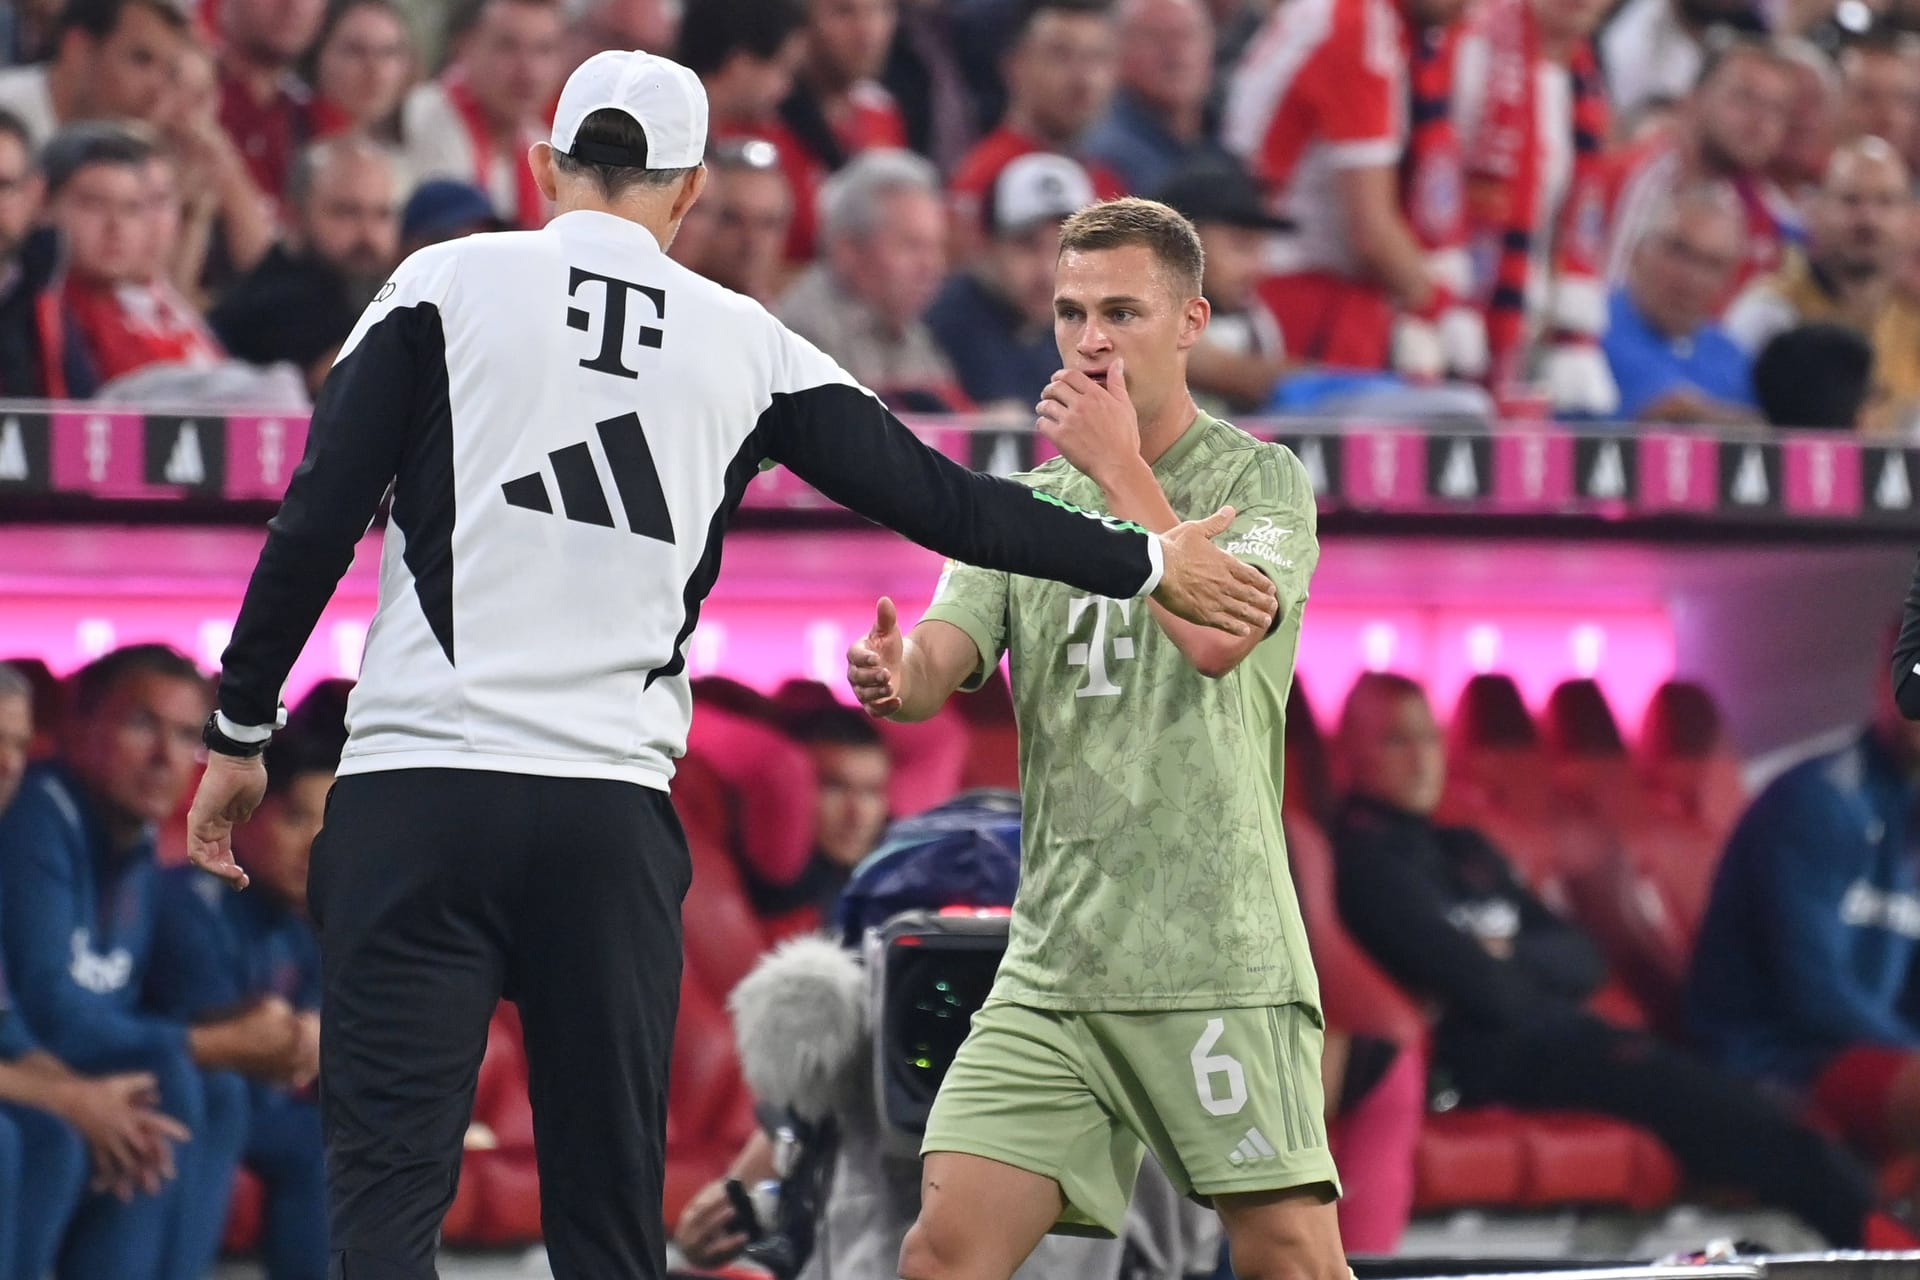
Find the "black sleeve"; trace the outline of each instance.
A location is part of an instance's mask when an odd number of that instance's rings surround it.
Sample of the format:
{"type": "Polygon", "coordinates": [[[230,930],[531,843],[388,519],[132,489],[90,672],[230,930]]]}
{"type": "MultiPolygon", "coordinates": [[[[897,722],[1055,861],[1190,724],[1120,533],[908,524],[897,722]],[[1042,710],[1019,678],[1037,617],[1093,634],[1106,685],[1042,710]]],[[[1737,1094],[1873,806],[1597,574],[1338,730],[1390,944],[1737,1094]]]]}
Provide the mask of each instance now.
{"type": "Polygon", "coordinates": [[[303,458],[293,475],[281,507],[268,526],[268,536],[247,589],[231,640],[223,656],[219,706],[229,719],[242,726],[269,724],[275,719],[282,687],[395,477],[411,441],[424,434],[427,415],[445,412],[444,338],[438,309],[428,302],[397,307],[376,322],[331,371],[317,399],[303,458]]]}
{"type": "Polygon", "coordinates": [[[1447,833],[1452,837],[1470,842],[1487,875],[1498,878],[1501,893],[1519,905],[1519,931],[1514,940],[1510,965],[1522,971],[1539,989],[1578,1004],[1593,994],[1606,980],[1606,964],[1591,938],[1581,929],[1552,911],[1518,879],[1507,860],[1476,831],[1465,830],[1447,833]]]}
{"type": "Polygon", "coordinates": [[[1365,823],[1341,822],[1336,833],[1336,894],[1343,922],[1354,939],[1400,985],[1419,996],[1441,1004],[1445,1017],[1460,1017],[1493,1027],[1522,1022],[1541,1004],[1532,985],[1508,963],[1495,959],[1473,938],[1453,926],[1446,917],[1450,895],[1445,886],[1397,847],[1405,836],[1401,830],[1370,829],[1365,823]]]}
{"type": "Polygon", "coordinates": [[[1899,710],[1908,719],[1920,720],[1920,672],[1916,672],[1916,665],[1920,663],[1920,564],[1916,564],[1915,579],[1905,599],[1901,623],[1893,654],[1892,669],[1893,690],[1899,710]]]}
{"type": "Polygon", "coordinates": [[[1152,572],[1149,534],[1137,525],[1092,515],[1018,483],[968,471],[920,441],[871,395],[853,384],[831,383],[776,395],[763,421],[763,446],[769,455],[835,502],[944,555],[970,565],[1059,581],[1104,597],[1127,599],[1138,595],[1152,572]]]}

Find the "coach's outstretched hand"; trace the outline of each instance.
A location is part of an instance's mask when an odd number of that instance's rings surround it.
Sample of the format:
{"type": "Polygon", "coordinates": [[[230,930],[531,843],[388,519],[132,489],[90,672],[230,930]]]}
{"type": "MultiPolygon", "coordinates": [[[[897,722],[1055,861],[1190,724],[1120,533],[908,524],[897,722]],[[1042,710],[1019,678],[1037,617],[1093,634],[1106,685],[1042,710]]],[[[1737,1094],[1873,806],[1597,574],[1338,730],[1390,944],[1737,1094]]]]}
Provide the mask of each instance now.
{"type": "Polygon", "coordinates": [[[234,860],[231,837],[234,826],[247,820],[265,796],[267,777],[263,761],[258,757],[244,759],[215,752],[211,754],[188,815],[188,853],[193,864],[228,881],[236,889],[246,889],[250,879],[234,860]]]}
{"type": "Polygon", "coordinates": [[[1240,636],[1264,632],[1271,626],[1278,601],[1271,579],[1212,544],[1212,539],[1228,530],[1236,514],[1229,505],[1203,520],[1189,520],[1160,536],[1163,552],[1163,576],[1152,598],[1179,618],[1240,636]]]}

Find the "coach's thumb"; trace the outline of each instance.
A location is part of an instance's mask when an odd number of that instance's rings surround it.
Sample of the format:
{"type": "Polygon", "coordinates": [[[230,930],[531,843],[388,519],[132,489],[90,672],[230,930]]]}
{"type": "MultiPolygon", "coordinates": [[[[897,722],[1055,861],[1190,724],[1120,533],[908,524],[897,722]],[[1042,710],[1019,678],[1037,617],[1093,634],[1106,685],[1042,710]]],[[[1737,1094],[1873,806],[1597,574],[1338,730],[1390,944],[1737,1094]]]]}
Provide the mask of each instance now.
{"type": "Polygon", "coordinates": [[[1237,513],[1231,505],[1223,507],[1199,523],[1201,531],[1206,538],[1210,540],[1225,532],[1231,525],[1237,513]]]}
{"type": "Polygon", "coordinates": [[[872,633],[875,638],[883,638],[893,633],[897,628],[897,610],[890,598],[882,596],[877,603],[875,626],[872,633]]]}

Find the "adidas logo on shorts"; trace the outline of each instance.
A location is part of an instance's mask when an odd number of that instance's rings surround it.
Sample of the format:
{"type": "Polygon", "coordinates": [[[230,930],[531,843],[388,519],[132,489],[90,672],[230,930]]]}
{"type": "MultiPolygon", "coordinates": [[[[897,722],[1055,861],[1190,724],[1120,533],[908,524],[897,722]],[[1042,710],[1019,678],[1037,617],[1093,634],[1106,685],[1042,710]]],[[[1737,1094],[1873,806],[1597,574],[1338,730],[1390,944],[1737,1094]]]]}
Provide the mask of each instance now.
{"type": "Polygon", "coordinates": [[[1277,1157],[1277,1152],[1257,1128],[1249,1128],[1244,1137],[1234,1151],[1229,1154],[1227,1158],[1230,1164],[1237,1166],[1252,1162],[1277,1157]]]}

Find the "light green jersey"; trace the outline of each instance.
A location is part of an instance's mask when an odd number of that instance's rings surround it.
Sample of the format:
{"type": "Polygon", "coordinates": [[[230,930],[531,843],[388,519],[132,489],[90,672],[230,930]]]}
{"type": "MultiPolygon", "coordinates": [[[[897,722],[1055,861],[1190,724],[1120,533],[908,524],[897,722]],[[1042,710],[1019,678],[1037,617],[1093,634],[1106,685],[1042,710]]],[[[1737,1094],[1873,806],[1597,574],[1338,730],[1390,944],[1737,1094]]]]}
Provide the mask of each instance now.
{"type": "MultiPolygon", "coordinates": [[[[1273,578],[1282,612],[1276,627],[1230,675],[1214,681],[1199,674],[1150,616],[1146,603],[1089,596],[1053,582],[949,563],[926,618],[954,625],[973,639],[983,661],[967,685],[974,688],[1009,650],[1023,789],[1023,866],[1008,950],[995,987],[996,998],[1065,1011],[1221,1009],[1300,1002],[1318,1008],[1318,991],[1285,853],[1280,807],[1284,714],[1308,583],[1318,557],[1314,495],[1304,468],[1291,452],[1202,414],[1153,468],[1170,504],[1183,518],[1202,517],[1229,503],[1238,513],[1221,546],[1273,578]]],[[[1095,482],[1058,459],[1017,479],[1089,511],[1106,511],[1095,482]]]]}

